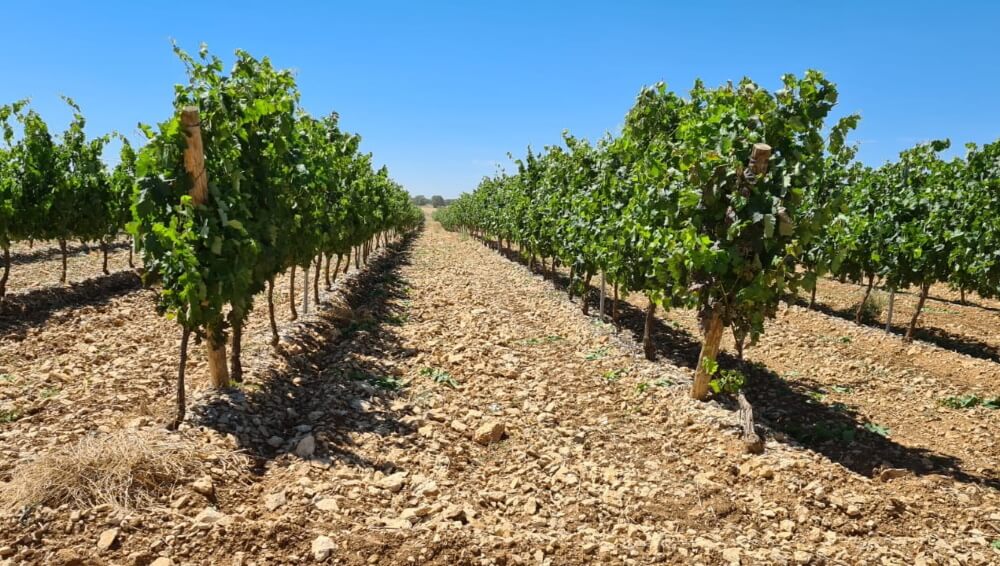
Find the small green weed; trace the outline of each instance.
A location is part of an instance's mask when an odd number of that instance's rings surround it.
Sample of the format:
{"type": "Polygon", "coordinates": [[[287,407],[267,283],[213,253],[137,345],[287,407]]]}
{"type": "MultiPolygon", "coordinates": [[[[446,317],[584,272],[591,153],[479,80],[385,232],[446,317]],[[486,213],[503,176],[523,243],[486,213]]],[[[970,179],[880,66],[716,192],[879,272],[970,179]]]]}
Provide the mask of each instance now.
{"type": "Polygon", "coordinates": [[[824,399],[826,394],[824,392],[817,390],[807,391],[807,396],[814,401],[818,402],[822,402],[824,399]]]}
{"type": "Polygon", "coordinates": [[[374,330],[377,325],[375,321],[371,319],[353,321],[345,328],[344,333],[345,336],[350,336],[358,332],[374,330]]]}
{"type": "MultiPolygon", "coordinates": [[[[873,321],[879,320],[887,305],[887,294],[878,290],[873,290],[868,299],[862,307],[862,320],[873,321]]],[[[851,312],[856,312],[859,303],[855,303],[851,308],[851,312]]]]}
{"type": "Polygon", "coordinates": [[[14,409],[0,409],[0,423],[6,424],[7,423],[11,423],[21,418],[22,414],[20,410],[14,409]]]}
{"type": "Polygon", "coordinates": [[[420,370],[420,375],[431,378],[436,384],[448,386],[452,388],[457,388],[459,384],[448,372],[437,368],[425,367],[420,370]]]}
{"type": "Polygon", "coordinates": [[[967,409],[979,406],[992,409],[1000,409],[1000,397],[991,398],[983,398],[974,394],[966,394],[968,395],[946,397],[939,400],[939,404],[946,407],[954,409],[967,409]]]}
{"type": "Polygon", "coordinates": [[[1000,550],[1000,539],[994,539],[991,543],[990,545],[993,549],[998,550],[1000,550]]]}
{"type": "Polygon", "coordinates": [[[721,370],[716,377],[709,382],[710,389],[716,394],[735,394],[742,390],[745,385],[746,378],[743,373],[737,370],[721,370]]]}
{"type": "Polygon", "coordinates": [[[850,336],[844,335],[846,336],[841,336],[839,339],[841,343],[847,344],[852,342],[852,337],[850,336]]]}
{"type": "Polygon", "coordinates": [[[378,388],[391,391],[397,391],[405,387],[405,382],[401,379],[394,376],[387,376],[375,375],[360,371],[355,370],[347,374],[346,378],[356,381],[364,381],[378,388]]]}
{"type": "Polygon", "coordinates": [[[854,441],[856,434],[856,429],[848,425],[824,421],[807,426],[797,427],[788,432],[798,441],[806,444],[826,442],[830,441],[848,444],[854,441]]]}
{"type": "Polygon", "coordinates": [[[14,381],[14,377],[10,374],[4,373],[0,373],[0,383],[10,383],[14,381]]]}
{"type": "Polygon", "coordinates": [[[592,361],[599,360],[607,356],[610,350],[606,347],[601,347],[587,354],[585,359],[588,361],[592,361]]]}
{"type": "Polygon", "coordinates": [[[837,412],[846,413],[848,409],[847,405],[841,402],[835,402],[830,405],[831,409],[837,412]]]}
{"type": "Polygon", "coordinates": [[[667,387],[675,384],[674,382],[668,378],[663,377],[658,379],[653,382],[653,385],[660,387],[667,387]]]}
{"type": "Polygon", "coordinates": [[[830,389],[839,394],[849,394],[853,393],[853,389],[849,386],[833,385],[830,389]]]}
{"type": "Polygon", "coordinates": [[[887,438],[890,436],[891,430],[888,428],[873,422],[869,422],[864,425],[864,429],[874,434],[887,438]]]}
{"type": "Polygon", "coordinates": [[[392,314],[386,317],[386,323],[391,325],[398,326],[405,324],[409,320],[409,316],[406,312],[401,314],[392,314]]]}
{"type": "Polygon", "coordinates": [[[619,381],[624,374],[626,370],[607,370],[602,376],[605,381],[609,383],[613,383],[619,381]]]}
{"type": "Polygon", "coordinates": [[[944,314],[957,315],[962,314],[958,311],[946,308],[927,306],[922,308],[921,312],[940,314],[944,314]]]}
{"type": "Polygon", "coordinates": [[[42,389],[39,393],[39,397],[42,399],[49,399],[55,397],[61,393],[61,389],[54,387],[47,387],[42,389]]]}

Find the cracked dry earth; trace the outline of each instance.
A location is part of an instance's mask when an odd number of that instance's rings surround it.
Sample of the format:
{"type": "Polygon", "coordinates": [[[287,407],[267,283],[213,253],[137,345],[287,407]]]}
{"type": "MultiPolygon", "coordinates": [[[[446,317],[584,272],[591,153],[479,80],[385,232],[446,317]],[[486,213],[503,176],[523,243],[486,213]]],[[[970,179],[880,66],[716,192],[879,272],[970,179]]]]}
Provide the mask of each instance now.
{"type": "MultiPolygon", "coordinates": [[[[549,282],[473,240],[444,230],[430,220],[425,230],[409,242],[400,243],[339,285],[344,298],[293,324],[282,318],[284,334],[281,354],[267,348],[266,317],[257,311],[246,336],[246,385],[224,394],[201,391],[193,396],[190,423],[177,434],[199,444],[246,453],[246,466],[233,469],[207,457],[202,471],[152,505],[137,511],[67,506],[5,515],[0,524],[0,563],[157,564],[539,564],[1000,564],[990,541],[1000,537],[1000,500],[996,479],[982,458],[974,474],[934,465],[866,473],[838,453],[798,444],[783,432],[768,430],[764,455],[743,455],[734,412],[724,405],[689,401],[690,370],[663,360],[646,362],[631,335],[586,316],[549,282]],[[117,529],[110,545],[98,545],[109,529],[117,529]]],[[[16,476],[16,463],[95,429],[160,429],[172,406],[169,382],[119,390],[113,373],[108,382],[81,392],[74,414],[49,401],[26,419],[0,425],[7,448],[0,481],[16,476]],[[116,399],[115,411],[95,409],[116,399]]],[[[148,293],[137,291],[111,303],[105,341],[174,331],[139,309],[153,309],[148,293]]],[[[146,369],[163,382],[177,342],[158,335],[140,350],[117,353],[118,367],[141,355],[165,366],[146,369]]],[[[687,351],[691,346],[664,327],[657,336],[663,350],[687,351]]],[[[189,369],[197,387],[205,365],[197,351],[189,369]]],[[[779,411],[763,397],[757,401],[760,412],[779,411]]],[[[19,367],[29,382],[33,374],[27,364],[19,367]]]]}

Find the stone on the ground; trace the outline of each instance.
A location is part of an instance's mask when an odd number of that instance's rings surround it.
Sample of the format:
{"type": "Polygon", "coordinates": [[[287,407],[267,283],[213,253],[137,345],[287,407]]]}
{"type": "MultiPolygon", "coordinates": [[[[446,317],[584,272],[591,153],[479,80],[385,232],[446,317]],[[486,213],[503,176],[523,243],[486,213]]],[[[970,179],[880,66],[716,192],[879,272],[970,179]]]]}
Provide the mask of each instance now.
{"type": "Polygon", "coordinates": [[[382,479],[377,483],[379,487],[395,493],[400,491],[405,483],[407,474],[407,472],[397,472],[382,479]]]}
{"type": "Polygon", "coordinates": [[[274,511],[285,505],[287,500],[285,491],[283,489],[282,491],[267,495],[264,500],[265,508],[269,511],[274,511]]]}
{"type": "Polygon", "coordinates": [[[497,420],[491,420],[484,423],[477,428],[473,436],[473,440],[477,443],[483,445],[491,444],[501,440],[505,432],[505,425],[503,421],[497,420]]]}
{"type": "Polygon", "coordinates": [[[111,548],[115,543],[119,535],[119,529],[115,528],[105,530],[101,533],[98,539],[97,546],[98,550],[105,551],[111,548]]]}
{"type": "Polygon", "coordinates": [[[212,497],[214,494],[214,484],[211,476],[205,475],[191,483],[191,488],[196,492],[207,497],[212,497]]]}
{"type": "Polygon", "coordinates": [[[315,438],[310,434],[302,438],[297,444],[295,450],[295,455],[304,459],[309,459],[314,455],[316,447],[315,438]]]}
{"type": "Polygon", "coordinates": [[[337,546],[329,537],[321,535],[314,539],[311,546],[313,557],[316,561],[323,561],[330,557],[337,546]]]}

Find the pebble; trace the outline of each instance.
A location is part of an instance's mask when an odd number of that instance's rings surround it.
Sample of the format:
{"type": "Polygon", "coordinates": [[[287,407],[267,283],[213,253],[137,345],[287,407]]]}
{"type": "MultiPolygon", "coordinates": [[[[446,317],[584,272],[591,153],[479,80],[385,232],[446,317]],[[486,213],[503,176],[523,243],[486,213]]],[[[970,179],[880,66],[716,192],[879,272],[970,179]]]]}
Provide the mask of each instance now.
{"type": "Polygon", "coordinates": [[[505,425],[503,421],[495,420],[491,420],[484,423],[477,428],[473,435],[473,440],[477,443],[483,445],[488,445],[500,441],[505,433],[505,425]]]}
{"type": "Polygon", "coordinates": [[[295,455],[303,459],[309,459],[314,455],[316,447],[315,438],[310,434],[302,438],[297,444],[295,450],[295,455]]]}
{"type": "Polygon", "coordinates": [[[313,558],[317,561],[324,561],[329,558],[337,546],[329,537],[321,535],[312,541],[311,548],[313,558]]]}
{"type": "Polygon", "coordinates": [[[267,495],[264,501],[266,509],[272,512],[285,505],[287,500],[286,497],[286,492],[283,490],[279,492],[267,495]]]}
{"type": "Polygon", "coordinates": [[[98,550],[103,551],[109,550],[116,542],[119,535],[119,529],[115,528],[104,530],[100,535],[97,544],[98,550]]]}

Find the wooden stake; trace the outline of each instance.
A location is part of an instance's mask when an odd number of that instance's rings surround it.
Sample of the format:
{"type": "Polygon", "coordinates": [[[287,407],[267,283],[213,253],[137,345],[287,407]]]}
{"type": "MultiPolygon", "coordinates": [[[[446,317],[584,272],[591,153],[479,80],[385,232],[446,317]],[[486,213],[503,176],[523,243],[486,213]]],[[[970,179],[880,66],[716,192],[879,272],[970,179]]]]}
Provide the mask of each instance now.
{"type": "Polygon", "coordinates": [[[605,274],[602,269],[600,278],[601,282],[601,287],[599,300],[600,320],[603,322],[605,319],[605,309],[606,287],[606,278],[605,274]]]}
{"type": "Polygon", "coordinates": [[[289,320],[295,321],[299,317],[295,305],[296,300],[295,293],[295,280],[296,266],[293,264],[290,269],[289,283],[290,287],[289,294],[289,306],[291,315],[289,320]]]}
{"type": "Polygon", "coordinates": [[[767,172],[769,164],[769,160],[772,150],[771,146],[763,143],[755,143],[753,147],[749,163],[749,169],[752,170],[755,176],[763,175],[767,172]]]}
{"type": "Polygon", "coordinates": [[[893,315],[894,305],[895,290],[892,289],[889,296],[887,314],[887,320],[886,324],[885,331],[888,335],[891,331],[891,327],[893,315]]]}
{"type": "Polygon", "coordinates": [[[304,286],[303,305],[303,314],[308,314],[309,310],[309,270],[309,266],[305,266],[303,269],[304,277],[304,281],[303,288],[304,286]]]}
{"type": "Polygon", "coordinates": [[[196,205],[204,205],[208,199],[208,182],[204,159],[204,151],[200,128],[201,124],[198,107],[188,106],[181,111],[181,125],[186,138],[187,145],[184,154],[184,166],[192,181],[192,186],[189,193],[196,205]]]}
{"type": "MultiPolygon", "coordinates": [[[[224,389],[230,385],[228,361],[226,353],[226,341],[224,336],[219,328],[214,325],[206,325],[206,331],[207,337],[206,341],[208,364],[209,369],[211,386],[216,389],[224,389]]],[[[217,323],[221,324],[221,320],[217,323]]]]}
{"type": "MultiPolygon", "coordinates": [[[[186,139],[186,145],[184,153],[184,166],[191,180],[189,195],[196,206],[205,205],[208,199],[208,182],[204,159],[204,151],[200,128],[201,124],[198,108],[189,105],[181,110],[181,126],[186,139]]],[[[218,340],[216,334],[221,335],[222,320],[206,325],[208,337],[206,341],[211,383],[215,388],[223,388],[229,386],[229,376],[224,335],[218,340]]]]}

